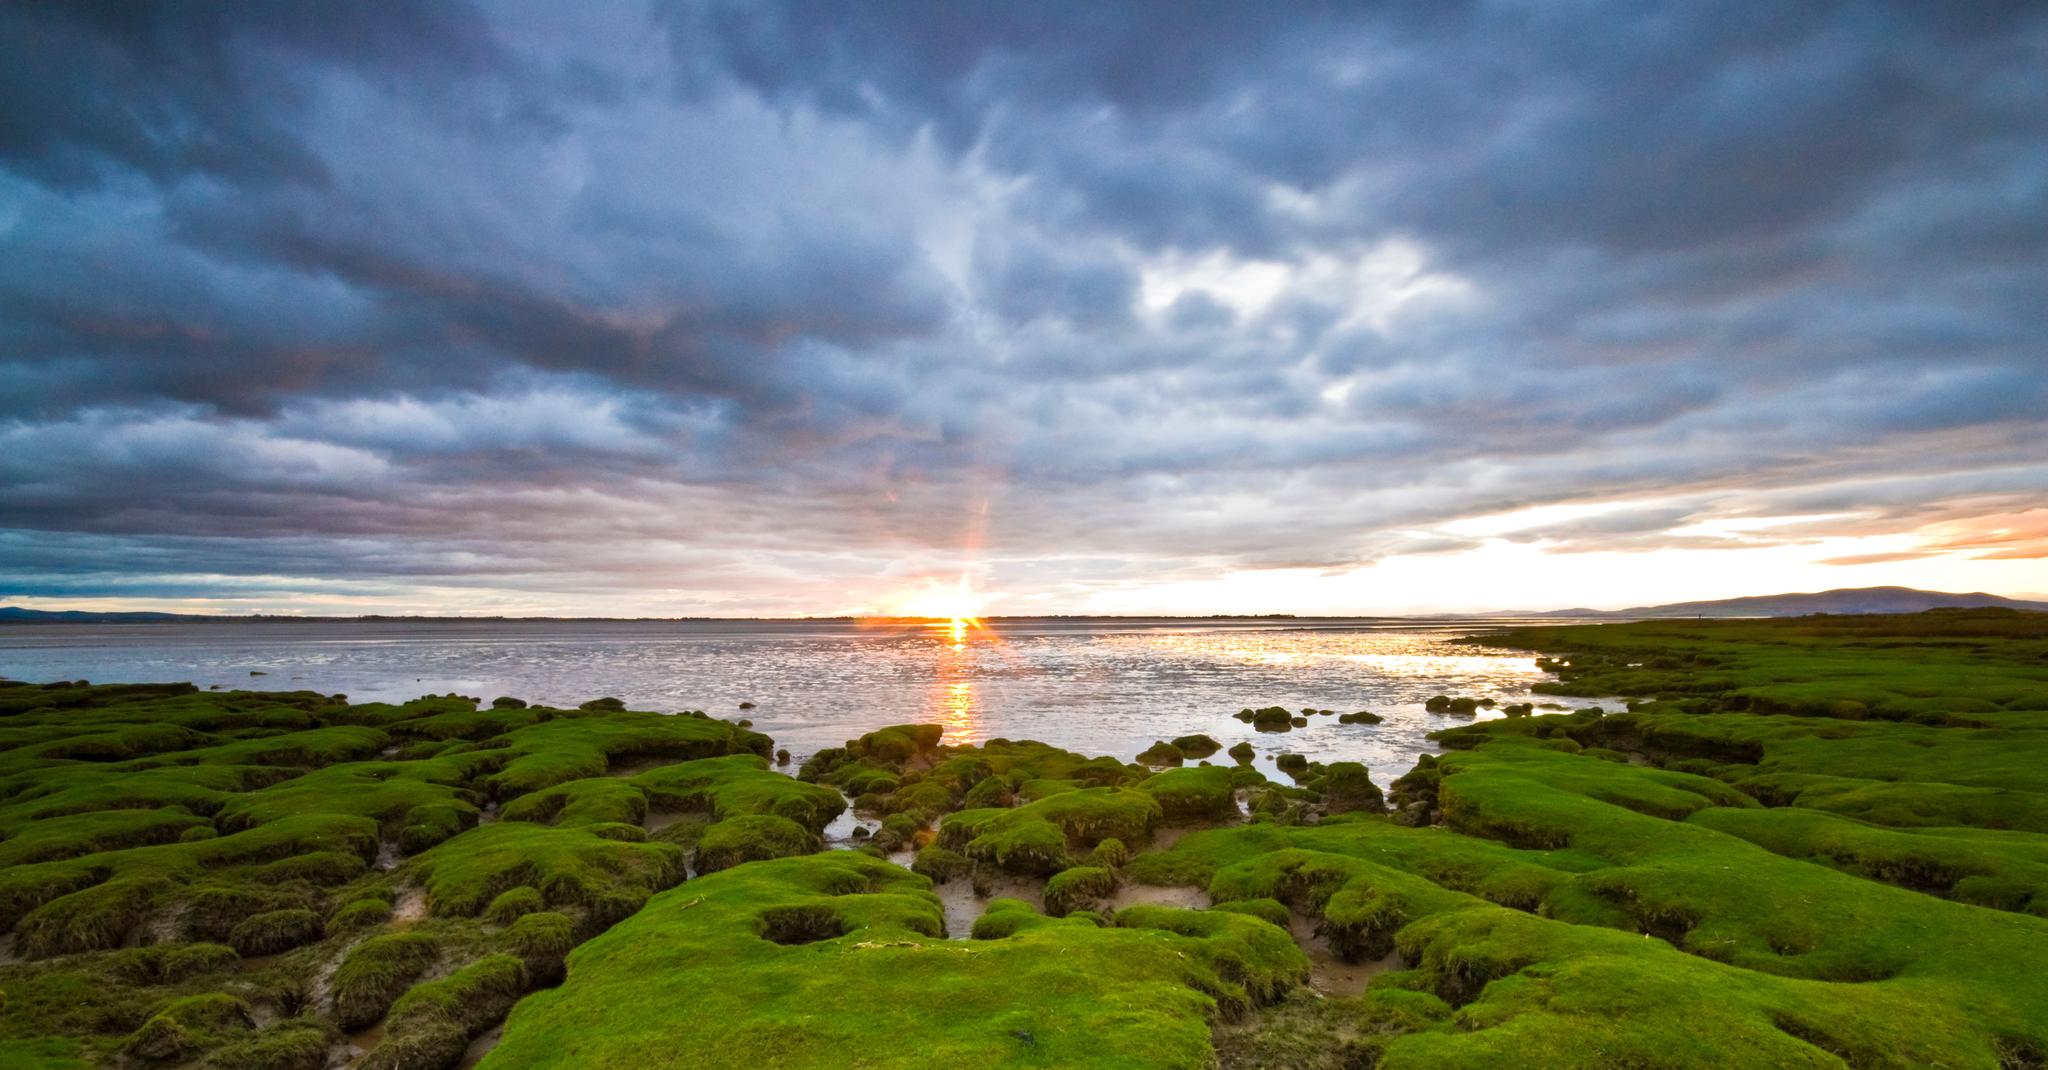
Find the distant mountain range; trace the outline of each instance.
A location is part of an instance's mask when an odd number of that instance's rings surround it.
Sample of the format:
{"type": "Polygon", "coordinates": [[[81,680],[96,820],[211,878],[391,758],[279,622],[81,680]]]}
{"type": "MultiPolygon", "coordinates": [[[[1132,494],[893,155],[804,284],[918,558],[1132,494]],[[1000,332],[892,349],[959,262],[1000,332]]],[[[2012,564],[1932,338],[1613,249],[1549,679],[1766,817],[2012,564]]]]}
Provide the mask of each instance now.
{"type": "Polygon", "coordinates": [[[1531,615],[1553,617],[1755,617],[1794,616],[1818,613],[1841,614],[1873,614],[1914,613],[1940,608],[1998,607],[2030,611],[2048,611],[2048,602],[2019,600],[1985,593],[1949,593],[1893,586],[1837,589],[1812,593],[1794,593],[1666,604],[1608,611],[1579,608],[1550,611],[1531,615]]]}

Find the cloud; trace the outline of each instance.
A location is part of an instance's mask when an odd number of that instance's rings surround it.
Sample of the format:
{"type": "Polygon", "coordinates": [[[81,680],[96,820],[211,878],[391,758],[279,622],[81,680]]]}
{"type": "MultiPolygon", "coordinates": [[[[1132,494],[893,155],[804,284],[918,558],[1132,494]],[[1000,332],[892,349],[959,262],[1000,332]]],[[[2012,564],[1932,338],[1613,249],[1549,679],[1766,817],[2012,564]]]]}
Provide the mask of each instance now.
{"type": "Polygon", "coordinates": [[[0,399],[0,575],[20,594],[126,590],[153,575],[164,592],[354,582],[366,600],[431,589],[525,604],[669,579],[679,601],[803,610],[805,599],[950,567],[969,546],[991,586],[1069,593],[1262,569],[1330,569],[1514,543],[1560,554],[1817,546],[1826,561],[2037,560],[2039,536],[1970,535],[2048,494],[2039,448],[2048,401],[2048,121],[2038,109],[2048,20],[2036,6],[1636,4],[1533,10],[1479,6],[980,5],[950,13],[867,3],[386,6],[342,23],[317,6],[9,9],[0,18],[0,399]],[[1562,504],[1601,508],[1578,518],[1475,537],[1459,521],[1562,504]],[[1907,539],[1912,548],[1837,547],[1832,539],[1907,539]],[[89,551],[92,579],[62,563],[89,551]]]}

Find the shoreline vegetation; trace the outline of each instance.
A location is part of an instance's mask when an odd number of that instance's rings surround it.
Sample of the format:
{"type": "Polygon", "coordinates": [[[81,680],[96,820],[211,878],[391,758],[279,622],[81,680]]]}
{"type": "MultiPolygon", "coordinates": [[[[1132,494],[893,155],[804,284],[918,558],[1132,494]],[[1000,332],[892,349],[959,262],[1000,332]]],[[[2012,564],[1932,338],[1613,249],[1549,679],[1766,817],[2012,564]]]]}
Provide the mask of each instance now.
{"type": "Polygon", "coordinates": [[[1480,721],[1476,701],[1443,695],[1441,747],[1391,784],[1375,784],[1361,765],[1285,756],[1270,776],[1247,760],[1263,703],[1247,695],[1243,738],[1162,739],[1138,765],[1025,740],[947,747],[937,725],[894,725],[811,755],[798,766],[744,719],[631,711],[612,698],[563,709],[445,695],[386,705],[309,692],[202,692],[187,684],[0,684],[0,1066],[52,1070],[97,1066],[228,1070],[825,1067],[951,1066],[1333,1070],[1457,1067],[1933,1067],[2036,1070],[2048,1065],[2048,614],[1966,608],[1919,614],[1508,627],[1466,640],[1537,655],[1552,697],[1631,696],[1627,707],[1544,714],[1522,705],[1480,721]]]}

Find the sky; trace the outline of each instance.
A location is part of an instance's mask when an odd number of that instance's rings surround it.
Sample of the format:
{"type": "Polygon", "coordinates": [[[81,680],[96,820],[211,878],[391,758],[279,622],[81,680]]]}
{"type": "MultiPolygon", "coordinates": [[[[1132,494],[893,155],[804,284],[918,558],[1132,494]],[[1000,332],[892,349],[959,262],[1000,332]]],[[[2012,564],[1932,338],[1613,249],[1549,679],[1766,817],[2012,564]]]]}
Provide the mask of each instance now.
{"type": "Polygon", "coordinates": [[[1185,3],[254,3],[0,6],[0,601],[34,607],[211,612],[694,615],[889,613],[1365,613],[1599,607],[1881,584],[2048,595],[2048,7],[2035,3],[1185,3]]]}

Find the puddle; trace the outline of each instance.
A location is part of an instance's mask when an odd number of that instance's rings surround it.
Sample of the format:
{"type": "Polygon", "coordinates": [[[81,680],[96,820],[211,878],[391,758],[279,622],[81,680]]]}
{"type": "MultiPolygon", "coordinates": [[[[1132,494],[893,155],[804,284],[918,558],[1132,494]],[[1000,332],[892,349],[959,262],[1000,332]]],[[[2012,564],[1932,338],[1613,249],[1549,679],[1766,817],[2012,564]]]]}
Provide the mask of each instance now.
{"type": "Polygon", "coordinates": [[[1120,884],[1118,890],[1106,900],[1108,912],[1113,912],[1133,905],[1153,905],[1198,910],[1208,909],[1213,903],[1206,891],[1198,888],[1157,886],[1131,883],[1120,884]]]}
{"type": "Polygon", "coordinates": [[[400,858],[400,854],[397,842],[390,840],[385,840],[380,843],[376,859],[374,863],[374,868],[380,871],[390,871],[398,865],[400,858]]]}
{"type": "Polygon", "coordinates": [[[1406,968],[1398,952],[1390,952],[1381,959],[1367,962],[1346,962],[1334,953],[1325,937],[1318,934],[1316,921],[1297,912],[1290,912],[1289,932],[1307,954],[1311,964],[1310,986],[1326,996],[1350,996],[1364,991],[1371,979],[1383,973],[1406,968]]]}
{"type": "Polygon", "coordinates": [[[946,937],[963,941],[970,938],[974,922],[984,913],[992,900],[1000,898],[1019,899],[1031,904],[1035,909],[1043,913],[1043,881],[1007,875],[995,879],[989,897],[975,896],[972,881],[964,877],[933,886],[933,890],[940,898],[944,912],[946,937]]]}
{"type": "Polygon", "coordinates": [[[381,1018],[378,1022],[358,1032],[345,1035],[344,1043],[356,1053],[348,1059],[352,1062],[376,1047],[384,1038],[386,1030],[385,1023],[381,1018]]]}
{"type": "Polygon", "coordinates": [[[281,957],[281,953],[240,958],[238,968],[243,972],[259,972],[267,968],[281,957]]]}
{"type": "Polygon", "coordinates": [[[847,808],[823,829],[823,838],[827,847],[833,849],[850,849],[858,847],[865,843],[868,836],[854,836],[855,829],[865,829],[870,836],[880,828],[881,823],[878,819],[861,818],[854,813],[852,797],[846,797],[847,808]]]}
{"type": "Polygon", "coordinates": [[[471,1041],[461,1058],[455,1065],[455,1070],[469,1070],[477,1065],[490,1050],[495,1047],[502,1035],[503,1026],[495,1026],[480,1034],[471,1041]]]}

